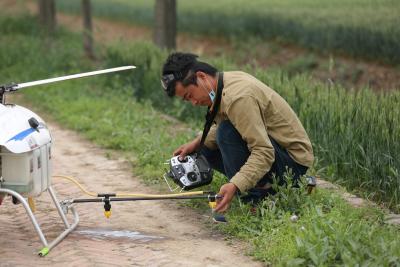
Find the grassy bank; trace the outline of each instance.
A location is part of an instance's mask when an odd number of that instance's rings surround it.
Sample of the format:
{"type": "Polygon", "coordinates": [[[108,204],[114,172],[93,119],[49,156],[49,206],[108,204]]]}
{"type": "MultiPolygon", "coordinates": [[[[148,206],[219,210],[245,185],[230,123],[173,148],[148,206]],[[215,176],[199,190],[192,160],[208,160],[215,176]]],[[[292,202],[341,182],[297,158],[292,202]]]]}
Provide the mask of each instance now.
{"type": "MultiPolygon", "coordinates": [[[[87,61],[82,57],[80,37],[66,32],[59,32],[53,40],[47,40],[36,30],[34,21],[30,17],[7,19],[2,16],[0,20],[0,32],[5,42],[0,43],[0,58],[8,64],[0,66],[1,83],[20,82],[89,70],[106,66],[133,64],[139,67],[130,74],[124,73],[65,82],[55,85],[43,86],[24,90],[25,99],[37,108],[39,114],[46,112],[63,125],[79,132],[97,144],[135,155],[135,172],[139,174],[149,183],[162,183],[163,162],[179,144],[192,138],[195,133],[179,122],[166,119],[162,114],[167,112],[189,122],[191,127],[199,124],[204,113],[189,106],[182,106],[177,101],[166,98],[161,91],[158,78],[160,63],[166,55],[149,44],[122,44],[104,49],[100,67],[87,61]],[[192,115],[197,117],[197,122],[190,119],[192,115]]],[[[274,203],[267,201],[261,206],[256,216],[250,214],[248,207],[235,202],[228,216],[231,223],[220,228],[227,234],[244,239],[252,245],[250,254],[265,262],[283,266],[321,266],[344,265],[353,266],[357,264],[395,266],[400,262],[400,228],[384,225],[382,212],[374,208],[354,209],[334,194],[321,190],[312,195],[306,195],[304,190],[294,190],[282,189],[274,203]],[[291,222],[290,217],[294,212],[300,216],[298,222],[291,222]]],[[[390,165],[394,172],[393,177],[398,177],[399,166],[394,153],[398,150],[396,142],[390,141],[399,133],[396,109],[391,101],[398,100],[398,94],[377,97],[369,92],[354,94],[347,94],[339,88],[325,88],[318,84],[311,84],[304,76],[291,81],[277,73],[267,74],[255,71],[256,76],[272,85],[288,100],[300,116],[314,143],[318,160],[316,168],[335,178],[351,177],[351,167],[343,176],[339,176],[341,171],[345,172],[346,163],[339,166],[338,162],[346,162],[354,168],[351,156],[364,165],[366,159],[375,155],[352,153],[348,158],[340,147],[354,143],[364,145],[363,141],[367,133],[370,141],[366,143],[378,154],[391,156],[390,165]],[[381,108],[380,112],[373,112],[375,104],[381,108]],[[382,134],[388,144],[382,148],[384,144],[382,134]],[[383,127],[372,128],[377,124],[383,127]]],[[[215,191],[224,180],[218,174],[211,188],[215,191]]],[[[222,60],[214,62],[221,68],[235,68],[222,60]]],[[[395,181],[387,180],[394,187],[395,181]]],[[[362,165],[362,170],[371,166],[362,165]]],[[[369,164],[376,158],[371,158],[369,164]]]]}
{"type": "MultiPolygon", "coordinates": [[[[397,65],[400,61],[400,53],[398,47],[400,40],[400,19],[398,15],[400,3],[394,0],[383,0],[379,1],[365,0],[348,1],[344,0],[327,1],[305,0],[298,1],[290,0],[279,1],[273,0],[258,0],[254,1],[236,0],[227,0],[217,1],[207,0],[199,2],[186,0],[178,0],[177,4],[178,12],[178,27],[180,31],[227,37],[242,40],[252,37],[277,39],[286,42],[296,43],[309,48],[325,52],[335,51],[344,53],[352,56],[372,59],[397,65]]],[[[141,0],[137,1],[121,0],[95,0],[93,4],[93,10],[95,15],[109,18],[115,20],[122,20],[148,26],[153,26],[153,9],[154,1],[141,0]]],[[[80,13],[80,0],[58,0],[56,5],[60,11],[80,13]]]]}

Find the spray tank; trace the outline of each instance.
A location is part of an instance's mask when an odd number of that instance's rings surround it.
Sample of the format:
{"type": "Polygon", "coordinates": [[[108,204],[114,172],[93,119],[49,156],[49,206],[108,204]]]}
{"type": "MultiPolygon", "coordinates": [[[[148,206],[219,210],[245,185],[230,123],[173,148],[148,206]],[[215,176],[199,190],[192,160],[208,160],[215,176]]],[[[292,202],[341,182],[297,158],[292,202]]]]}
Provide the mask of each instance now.
{"type": "Polygon", "coordinates": [[[0,188],[12,190],[26,197],[35,197],[47,190],[51,183],[51,148],[52,140],[51,135],[44,121],[35,113],[23,107],[17,105],[5,103],[5,94],[11,92],[27,87],[51,83],[101,74],[132,69],[136,68],[133,66],[120,67],[83,73],[54,78],[24,83],[7,85],[0,86],[0,188]]]}
{"type": "Polygon", "coordinates": [[[6,188],[18,192],[26,197],[35,197],[47,190],[51,182],[51,147],[52,139],[49,131],[44,121],[37,115],[31,111],[23,107],[15,105],[0,105],[0,163],[1,177],[0,188],[6,188]]]}

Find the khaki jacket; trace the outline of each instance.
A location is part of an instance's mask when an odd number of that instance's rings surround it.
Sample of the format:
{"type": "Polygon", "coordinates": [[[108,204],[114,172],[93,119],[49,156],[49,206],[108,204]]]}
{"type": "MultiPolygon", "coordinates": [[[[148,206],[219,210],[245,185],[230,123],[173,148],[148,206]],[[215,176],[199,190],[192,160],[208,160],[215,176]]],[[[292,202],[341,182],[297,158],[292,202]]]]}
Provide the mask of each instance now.
{"type": "Polygon", "coordinates": [[[224,72],[224,87],[220,107],[215,119],[216,124],[212,126],[208,135],[205,141],[205,145],[211,149],[217,149],[216,138],[216,130],[220,122],[224,120],[229,120],[234,126],[247,144],[250,154],[248,160],[234,176],[231,180],[238,188],[242,193],[254,187],[261,178],[270,170],[275,158],[274,149],[268,136],[270,136],[279,144],[288,151],[289,155],[298,163],[304,166],[310,167],[314,161],[312,145],[305,130],[297,116],[286,101],[277,93],[266,85],[252,76],[246,73],[238,71],[224,72]]]}

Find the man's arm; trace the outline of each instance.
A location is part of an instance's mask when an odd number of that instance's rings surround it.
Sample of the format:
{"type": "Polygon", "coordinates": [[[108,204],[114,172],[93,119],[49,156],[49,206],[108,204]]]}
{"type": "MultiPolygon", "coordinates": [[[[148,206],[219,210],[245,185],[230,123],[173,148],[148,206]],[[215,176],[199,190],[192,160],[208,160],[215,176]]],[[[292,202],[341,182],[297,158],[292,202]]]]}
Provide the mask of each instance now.
{"type": "Polygon", "coordinates": [[[239,172],[235,174],[230,181],[230,183],[224,184],[220,189],[219,195],[223,195],[223,199],[218,204],[216,208],[216,212],[222,212],[228,209],[229,205],[235,194],[238,190],[242,193],[255,186],[260,179],[269,171],[275,159],[274,149],[270,141],[262,118],[261,109],[258,104],[256,99],[251,96],[245,96],[234,101],[227,109],[227,114],[228,118],[241,135],[243,139],[247,144],[250,151],[250,155],[247,161],[241,168],[239,172]]]}
{"type": "Polygon", "coordinates": [[[250,150],[250,155],[247,161],[241,168],[239,172],[232,177],[231,182],[235,184],[241,192],[245,192],[249,189],[254,187],[257,183],[270,169],[275,159],[275,155],[273,146],[270,140],[261,114],[262,110],[255,98],[251,96],[245,96],[236,100],[228,107],[227,112],[228,118],[240,134],[250,150]]]}

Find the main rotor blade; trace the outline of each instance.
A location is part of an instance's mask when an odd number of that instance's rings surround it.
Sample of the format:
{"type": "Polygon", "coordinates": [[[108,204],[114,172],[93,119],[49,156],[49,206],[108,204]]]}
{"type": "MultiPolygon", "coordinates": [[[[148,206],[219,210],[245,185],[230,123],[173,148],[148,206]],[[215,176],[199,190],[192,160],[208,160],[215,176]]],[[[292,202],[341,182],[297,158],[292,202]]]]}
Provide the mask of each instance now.
{"type": "Polygon", "coordinates": [[[85,77],[90,76],[107,73],[120,71],[137,68],[134,66],[122,66],[124,67],[119,67],[102,70],[95,71],[76,74],[65,76],[60,77],[41,80],[29,82],[18,84],[15,87],[15,89],[19,89],[23,88],[28,87],[45,84],[57,82],[67,80],[85,77]]]}

